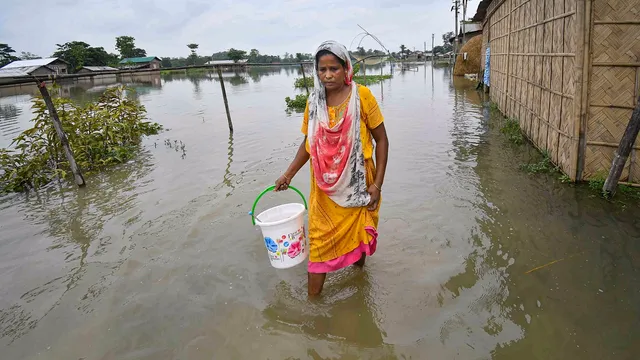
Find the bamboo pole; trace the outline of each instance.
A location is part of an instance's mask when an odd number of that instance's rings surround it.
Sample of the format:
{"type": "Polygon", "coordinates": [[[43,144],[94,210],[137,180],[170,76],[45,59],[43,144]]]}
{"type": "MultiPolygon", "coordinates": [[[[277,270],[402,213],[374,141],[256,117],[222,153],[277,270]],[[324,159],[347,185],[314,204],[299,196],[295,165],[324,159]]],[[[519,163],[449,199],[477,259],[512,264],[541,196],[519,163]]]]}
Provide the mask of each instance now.
{"type": "Polygon", "coordinates": [[[226,92],[224,82],[222,75],[221,69],[218,67],[217,69],[218,75],[221,85],[222,93],[227,116],[229,129],[230,133],[233,133],[233,126],[230,114],[229,106],[228,104],[226,92]]]}
{"type": "Polygon", "coordinates": [[[45,82],[36,80],[37,85],[49,112],[55,129],[65,153],[65,155],[68,161],[76,183],[80,187],[85,187],[85,181],[80,170],[80,169],[75,161],[73,152],[69,144],[68,139],[63,129],[55,108],[48,91],[45,82]]]}
{"type": "Polygon", "coordinates": [[[585,1],[578,1],[576,4],[576,23],[574,28],[575,34],[575,44],[574,48],[576,53],[574,70],[574,87],[573,116],[573,134],[575,141],[574,147],[570,157],[571,165],[576,167],[568,174],[574,182],[578,179],[578,174],[580,167],[580,130],[581,126],[580,115],[582,111],[582,88],[583,84],[582,80],[584,76],[584,50],[585,52],[584,40],[587,36],[585,29],[586,18],[585,15],[585,1]]]}
{"type": "Polygon", "coordinates": [[[623,171],[625,164],[640,130],[640,97],[638,97],[638,101],[627,126],[618,148],[615,153],[611,168],[602,190],[604,194],[611,196],[615,195],[618,182],[623,171]]]}
{"type": "Polygon", "coordinates": [[[304,83],[307,94],[308,96],[309,94],[309,90],[307,84],[306,76],[304,68],[304,66],[301,62],[300,66],[304,83]]]}
{"type": "Polygon", "coordinates": [[[510,41],[511,37],[512,5],[512,0],[507,0],[509,8],[508,9],[507,38],[506,72],[505,87],[505,91],[504,112],[505,116],[510,117],[512,116],[510,112],[510,108],[508,100],[509,89],[510,65],[511,58],[509,54],[510,54],[511,50],[511,45],[510,41]]]}
{"type": "Polygon", "coordinates": [[[364,78],[363,80],[365,87],[367,83],[366,78],[366,64],[364,60],[363,60],[362,64],[363,74],[363,78],[364,78]]]}
{"type": "Polygon", "coordinates": [[[576,62],[582,62],[582,76],[581,94],[576,93],[576,97],[574,101],[578,100],[578,96],[580,96],[579,131],[578,152],[576,181],[582,181],[586,159],[587,140],[586,136],[589,108],[590,93],[589,86],[590,75],[592,71],[591,64],[591,42],[593,22],[592,19],[592,0],[584,0],[584,35],[582,38],[582,43],[578,43],[577,47],[582,47],[582,59],[575,57],[576,62]]]}

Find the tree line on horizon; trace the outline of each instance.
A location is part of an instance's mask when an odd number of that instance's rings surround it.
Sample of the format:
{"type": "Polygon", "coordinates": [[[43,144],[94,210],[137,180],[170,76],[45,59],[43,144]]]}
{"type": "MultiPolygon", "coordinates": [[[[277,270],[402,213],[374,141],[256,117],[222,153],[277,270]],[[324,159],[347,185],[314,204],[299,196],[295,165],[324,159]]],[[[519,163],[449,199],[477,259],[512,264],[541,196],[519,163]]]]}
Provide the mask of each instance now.
{"type": "MultiPolygon", "coordinates": [[[[147,56],[145,50],[135,46],[135,38],[130,36],[119,36],[115,38],[116,48],[119,54],[108,53],[103,47],[93,47],[88,43],[81,41],[73,41],[62,44],[56,44],[57,50],[50,56],[59,58],[65,61],[69,64],[69,71],[73,73],[85,66],[111,66],[116,67],[121,60],[127,58],[147,56]]],[[[7,44],[0,42],[0,67],[4,66],[14,61],[23,60],[39,59],[43,57],[27,52],[22,52],[20,56],[12,55],[17,52],[7,44]]]]}
{"type": "MultiPolygon", "coordinates": [[[[136,47],[134,36],[117,36],[115,40],[115,47],[119,54],[109,53],[102,47],[93,47],[84,41],[73,41],[62,44],[56,44],[57,49],[50,57],[57,57],[69,63],[69,72],[73,73],[79,70],[84,66],[108,66],[117,67],[120,61],[127,58],[142,57],[148,56],[146,50],[136,47]]],[[[248,51],[232,48],[228,50],[214,53],[210,56],[204,56],[198,55],[197,51],[199,44],[191,43],[186,45],[191,52],[185,57],[161,57],[162,67],[167,68],[195,65],[203,65],[210,61],[219,60],[230,60],[237,62],[245,59],[251,63],[276,64],[300,62],[313,60],[313,55],[308,53],[298,53],[294,54],[286,53],[282,56],[276,55],[261,54],[258,49],[252,49],[248,51]]],[[[0,67],[17,60],[40,59],[40,56],[27,52],[21,52],[20,56],[15,56],[16,51],[5,43],[0,43],[0,67]]],[[[453,35],[453,31],[442,35],[443,45],[434,47],[433,51],[437,54],[442,54],[453,50],[449,40],[453,35]]],[[[374,55],[386,55],[383,51],[370,49],[366,50],[362,47],[358,47],[352,54],[362,57],[374,55]]],[[[394,52],[389,55],[395,58],[408,56],[412,53],[405,45],[401,45],[399,53],[394,52]]]]}

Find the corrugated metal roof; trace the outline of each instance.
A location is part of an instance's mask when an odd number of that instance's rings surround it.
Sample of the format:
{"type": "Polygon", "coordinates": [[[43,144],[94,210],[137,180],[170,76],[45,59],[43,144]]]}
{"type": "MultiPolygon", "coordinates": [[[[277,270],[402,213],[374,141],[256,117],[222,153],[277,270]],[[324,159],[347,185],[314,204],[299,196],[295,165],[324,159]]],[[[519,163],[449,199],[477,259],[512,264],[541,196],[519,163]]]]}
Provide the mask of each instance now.
{"type": "MultiPolygon", "coordinates": [[[[236,63],[232,60],[212,60],[214,61],[209,61],[205,64],[208,65],[221,65],[230,64],[234,64],[236,63]]],[[[237,62],[239,63],[245,63],[249,60],[247,59],[242,59],[237,62]]]]}
{"type": "MultiPolygon", "coordinates": [[[[482,31],[482,25],[479,23],[466,23],[464,27],[465,32],[468,33],[482,31]]],[[[462,25],[460,27],[462,30],[462,25]]]]}
{"type": "MultiPolygon", "coordinates": [[[[3,74],[2,77],[7,77],[26,76],[30,76],[31,73],[40,68],[44,66],[27,66],[27,67],[5,68],[1,68],[0,71],[3,74]]],[[[46,69],[48,69],[52,72],[54,71],[49,68],[46,69]]]]}
{"type": "Polygon", "coordinates": [[[20,60],[12,62],[1,68],[2,69],[19,68],[26,67],[30,67],[37,66],[35,67],[46,66],[60,58],[47,58],[45,59],[20,60]]]}
{"type": "Polygon", "coordinates": [[[133,63],[145,63],[150,62],[155,59],[157,59],[157,57],[152,56],[150,57],[142,57],[130,58],[126,58],[120,61],[120,64],[133,63]]]}
{"type": "Polygon", "coordinates": [[[18,77],[29,76],[29,74],[25,72],[20,69],[0,69],[0,78],[7,78],[18,77]]]}
{"type": "Polygon", "coordinates": [[[99,72],[100,71],[116,71],[119,69],[107,66],[84,66],[83,69],[87,69],[87,70],[99,72]]]}

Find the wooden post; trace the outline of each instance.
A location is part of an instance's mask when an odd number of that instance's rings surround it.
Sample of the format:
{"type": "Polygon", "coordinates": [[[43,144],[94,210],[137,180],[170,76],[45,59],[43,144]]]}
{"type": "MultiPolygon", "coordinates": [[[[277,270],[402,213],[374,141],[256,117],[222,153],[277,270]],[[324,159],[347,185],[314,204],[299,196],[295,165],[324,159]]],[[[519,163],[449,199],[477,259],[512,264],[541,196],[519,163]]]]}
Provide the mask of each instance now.
{"type": "Polygon", "coordinates": [[[230,133],[233,133],[233,126],[230,114],[227,98],[224,82],[222,75],[221,69],[219,66],[217,69],[218,75],[221,85],[222,93],[227,116],[229,129],[230,133]]]}
{"type": "Polygon", "coordinates": [[[363,60],[362,64],[363,74],[363,78],[364,76],[363,80],[365,87],[367,83],[366,80],[366,67],[365,60],[363,60]]]}
{"type": "Polygon", "coordinates": [[[640,97],[639,97],[632,115],[618,148],[615,153],[611,168],[602,190],[605,195],[611,196],[615,195],[617,185],[627,159],[640,130],[640,97]]]}
{"type": "Polygon", "coordinates": [[[46,105],[53,122],[54,127],[56,131],[68,161],[76,183],[80,187],[85,186],[85,181],[77,164],[75,161],[74,156],[69,144],[68,139],[63,129],[55,108],[48,91],[45,82],[35,81],[46,105]]]}
{"type": "Polygon", "coordinates": [[[307,84],[306,76],[305,73],[304,66],[301,62],[300,65],[300,66],[302,74],[305,87],[307,94],[308,96],[309,94],[309,90],[307,84]]]}

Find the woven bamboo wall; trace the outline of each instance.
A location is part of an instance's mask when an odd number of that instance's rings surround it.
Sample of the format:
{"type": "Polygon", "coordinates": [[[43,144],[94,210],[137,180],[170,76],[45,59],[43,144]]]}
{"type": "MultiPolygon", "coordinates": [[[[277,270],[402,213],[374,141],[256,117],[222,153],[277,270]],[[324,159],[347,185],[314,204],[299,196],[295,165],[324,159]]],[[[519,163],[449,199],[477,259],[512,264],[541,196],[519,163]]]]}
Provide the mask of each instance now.
{"type": "Polygon", "coordinates": [[[491,48],[490,87],[491,96],[506,116],[517,119],[526,135],[540,150],[548,151],[553,162],[572,178],[576,176],[578,140],[576,135],[577,119],[574,115],[575,81],[574,75],[576,39],[575,34],[576,0],[496,0],[489,6],[483,34],[487,38],[491,48]]]}
{"type": "MultiPolygon", "coordinates": [[[[640,92],[640,0],[591,0],[592,21],[590,30],[589,45],[591,50],[588,85],[589,89],[585,103],[588,104],[585,126],[586,141],[582,150],[584,154],[584,177],[588,178],[603,172],[608,173],[619,142],[630,118],[640,92]]],[[[640,149],[638,139],[633,149],[620,180],[626,182],[640,183],[640,149]]]]}

